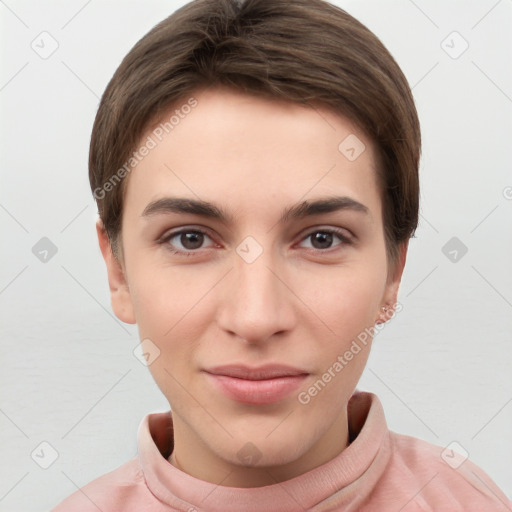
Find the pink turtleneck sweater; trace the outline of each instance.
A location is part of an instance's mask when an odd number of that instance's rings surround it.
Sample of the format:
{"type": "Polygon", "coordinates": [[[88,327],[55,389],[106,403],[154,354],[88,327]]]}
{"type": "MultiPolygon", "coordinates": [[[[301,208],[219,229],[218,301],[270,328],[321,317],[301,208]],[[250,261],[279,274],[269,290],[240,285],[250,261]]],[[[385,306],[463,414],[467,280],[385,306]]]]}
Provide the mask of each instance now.
{"type": "Polygon", "coordinates": [[[221,486],[197,479],[177,469],[167,460],[173,448],[172,412],[150,414],[143,419],[138,432],[138,456],[113,471],[98,478],[74,493],[58,505],[52,512],[207,512],[300,512],[363,511],[367,512],[458,511],[501,512],[512,511],[512,503],[488,476],[482,470],[472,463],[453,452],[412,437],[397,434],[388,430],[382,406],[376,395],[364,392],[355,392],[349,403],[348,410],[351,444],[332,460],[304,474],[282,483],[256,488],[238,488],[221,486]]]}

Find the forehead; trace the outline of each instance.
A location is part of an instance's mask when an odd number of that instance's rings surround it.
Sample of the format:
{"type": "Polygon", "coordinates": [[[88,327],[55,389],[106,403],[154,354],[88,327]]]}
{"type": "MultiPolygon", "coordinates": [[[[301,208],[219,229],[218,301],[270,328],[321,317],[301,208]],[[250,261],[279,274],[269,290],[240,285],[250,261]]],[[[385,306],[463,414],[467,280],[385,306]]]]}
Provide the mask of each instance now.
{"type": "Polygon", "coordinates": [[[313,103],[306,107],[287,101],[262,98],[223,88],[201,90],[196,93],[178,103],[142,136],[141,145],[152,146],[129,175],[125,209],[132,208],[140,215],[148,202],[168,195],[220,200],[229,205],[239,214],[259,208],[262,214],[270,214],[270,203],[294,203],[302,199],[337,194],[347,195],[375,210],[380,210],[380,196],[377,189],[375,149],[371,140],[348,119],[317,103],[313,103]],[[193,108],[184,106],[194,104],[193,108]]]}

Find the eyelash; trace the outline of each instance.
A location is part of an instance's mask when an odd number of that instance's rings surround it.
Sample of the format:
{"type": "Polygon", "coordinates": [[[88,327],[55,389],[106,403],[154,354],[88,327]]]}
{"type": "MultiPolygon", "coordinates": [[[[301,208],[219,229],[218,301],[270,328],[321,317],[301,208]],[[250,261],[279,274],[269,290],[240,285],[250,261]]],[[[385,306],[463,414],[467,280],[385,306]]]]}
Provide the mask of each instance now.
{"type": "MultiPolygon", "coordinates": [[[[192,257],[198,253],[200,249],[194,250],[182,251],[174,249],[172,247],[169,243],[170,240],[179,235],[186,233],[195,233],[205,235],[212,238],[206,231],[196,228],[192,229],[189,228],[169,233],[159,240],[160,245],[167,244],[167,248],[173,253],[181,256],[192,257]]],[[[302,242],[317,233],[323,233],[335,235],[343,242],[337,246],[350,245],[353,243],[351,239],[345,235],[345,233],[341,230],[331,228],[327,229],[316,229],[306,234],[301,240],[302,242]]],[[[312,248],[311,251],[322,253],[326,253],[333,249],[332,247],[324,250],[312,248]]]]}

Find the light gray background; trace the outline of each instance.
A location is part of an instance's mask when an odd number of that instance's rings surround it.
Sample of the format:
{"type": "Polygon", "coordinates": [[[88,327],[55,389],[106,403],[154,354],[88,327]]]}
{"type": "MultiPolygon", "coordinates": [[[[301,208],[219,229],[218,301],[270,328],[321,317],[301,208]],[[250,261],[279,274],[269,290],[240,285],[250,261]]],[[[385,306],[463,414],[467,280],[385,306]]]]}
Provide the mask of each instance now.
{"type": "MultiPolygon", "coordinates": [[[[0,2],[2,44],[0,80],[1,146],[0,226],[2,235],[0,272],[1,362],[0,429],[1,433],[0,511],[45,511],[78,488],[136,456],[136,430],[145,413],[167,410],[167,404],[147,370],[131,353],[138,343],[136,327],[122,324],[111,313],[106,274],[95,237],[96,209],[88,186],[87,167],[89,137],[99,98],[121,59],[141,36],[185,1],[118,2],[94,0],[47,2],[5,0],[0,2]],[[44,264],[31,249],[43,237],[48,237],[59,251],[44,264]],[[38,36],[46,30],[60,45],[46,60],[31,48],[32,41],[50,50],[50,36],[38,36]],[[47,441],[59,455],[47,470],[37,464],[51,461],[51,449],[40,442],[47,441]]],[[[512,0],[452,1],[340,1],[336,3],[358,18],[379,36],[401,65],[413,88],[423,130],[421,223],[410,250],[400,295],[404,310],[379,334],[359,388],[376,392],[383,402],[390,429],[444,446],[455,440],[512,498],[512,269],[512,160],[510,151],[512,127],[512,0]],[[469,249],[453,263],[441,250],[455,236],[469,249]],[[452,31],[457,31],[470,47],[455,59],[464,42],[452,31]]]]}

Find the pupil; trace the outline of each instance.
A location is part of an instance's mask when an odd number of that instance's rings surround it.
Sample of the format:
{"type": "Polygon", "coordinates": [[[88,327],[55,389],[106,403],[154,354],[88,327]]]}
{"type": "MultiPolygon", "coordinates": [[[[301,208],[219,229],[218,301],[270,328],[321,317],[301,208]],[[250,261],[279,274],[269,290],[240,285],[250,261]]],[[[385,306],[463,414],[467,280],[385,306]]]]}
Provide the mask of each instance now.
{"type": "Polygon", "coordinates": [[[181,236],[181,242],[183,246],[187,249],[195,249],[199,248],[202,244],[203,240],[203,235],[200,233],[191,232],[189,233],[183,233],[181,236]]]}
{"type": "Polygon", "coordinates": [[[313,235],[313,239],[312,243],[315,248],[329,248],[332,243],[332,233],[318,232],[313,235]],[[316,242],[320,242],[320,246],[317,246],[316,242]]]}

